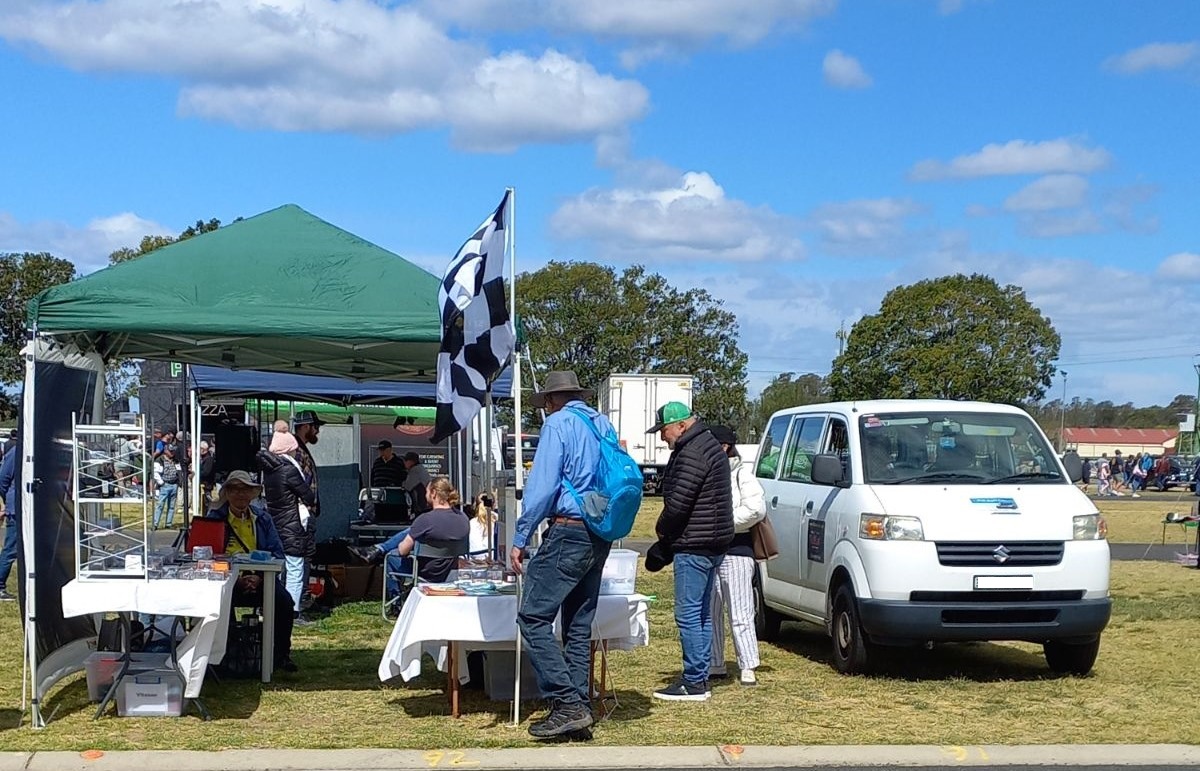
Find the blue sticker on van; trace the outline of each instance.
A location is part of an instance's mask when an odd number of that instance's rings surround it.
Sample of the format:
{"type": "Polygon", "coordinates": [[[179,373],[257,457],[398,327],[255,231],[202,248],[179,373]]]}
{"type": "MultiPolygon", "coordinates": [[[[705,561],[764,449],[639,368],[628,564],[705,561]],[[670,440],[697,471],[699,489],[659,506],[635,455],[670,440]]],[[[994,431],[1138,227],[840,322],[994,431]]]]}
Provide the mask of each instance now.
{"type": "Polygon", "coordinates": [[[1002,509],[1016,509],[1017,505],[1014,499],[1010,498],[970,498],[971,502],[975,504],[992,505],[1002,509]]]}

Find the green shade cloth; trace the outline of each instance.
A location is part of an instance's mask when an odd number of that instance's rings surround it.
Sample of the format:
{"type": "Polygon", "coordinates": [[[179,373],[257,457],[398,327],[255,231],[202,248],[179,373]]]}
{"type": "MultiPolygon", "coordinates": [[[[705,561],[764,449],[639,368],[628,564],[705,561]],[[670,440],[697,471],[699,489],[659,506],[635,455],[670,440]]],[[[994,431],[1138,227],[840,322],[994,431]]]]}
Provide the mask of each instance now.
{"type": "Polygon", "coordinates": [[[440,336],[440,314],[436,302],[441,279],[391,253],[328,223],[294,205],[286,205],[42,292],[28,304],[28,321],[39,333],[105,356],[170,360],[232,368],[333,375],[362,380],[434,380],[440,336]]]}

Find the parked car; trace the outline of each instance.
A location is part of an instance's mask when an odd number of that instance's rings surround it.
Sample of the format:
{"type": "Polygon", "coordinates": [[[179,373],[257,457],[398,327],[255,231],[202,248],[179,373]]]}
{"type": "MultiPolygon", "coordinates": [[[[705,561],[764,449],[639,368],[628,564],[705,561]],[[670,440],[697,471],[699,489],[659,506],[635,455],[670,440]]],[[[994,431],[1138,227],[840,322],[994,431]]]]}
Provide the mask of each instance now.
{"type": "Polygon", "coordinates": [[[1162,492],[1175,487],[1186,487],[1194,492],[1196,484],[1195,479],[1195,463],[1187,458],[1179,456],[1168,456],[1167,461],[1170,469],[1164,474],[1156,473],[1149,482],[1162,492]]]}

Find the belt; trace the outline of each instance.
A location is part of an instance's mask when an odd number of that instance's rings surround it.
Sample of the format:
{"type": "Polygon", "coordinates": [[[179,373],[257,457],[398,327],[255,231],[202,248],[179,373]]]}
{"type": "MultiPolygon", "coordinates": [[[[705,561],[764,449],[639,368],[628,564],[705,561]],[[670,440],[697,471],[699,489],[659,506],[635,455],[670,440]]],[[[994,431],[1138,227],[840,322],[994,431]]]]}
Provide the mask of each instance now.
{"type": "Polygon", "coordinates": [[[572,525],[584,525],[583,519],[559,515],[548,517],[549,524],[554,525],[561,524],[572,525]]]}

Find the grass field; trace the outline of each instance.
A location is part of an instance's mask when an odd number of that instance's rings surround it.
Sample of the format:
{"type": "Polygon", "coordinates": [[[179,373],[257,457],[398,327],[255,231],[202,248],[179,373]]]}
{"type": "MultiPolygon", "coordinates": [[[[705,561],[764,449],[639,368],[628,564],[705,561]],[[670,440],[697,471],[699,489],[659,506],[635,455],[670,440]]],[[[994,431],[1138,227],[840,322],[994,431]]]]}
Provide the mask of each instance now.
{"type": "MultiPolygon", "coordinates": [[[[657,703],[649,693],[678,674],[680,653],[672,617],[670,572],[639,575],[639,590],[658,596],[651,610],[652,646],[613,656],[612,671],[621,704],[613,719],[597,728],[596,742],[617,745],[896,743],[973,744],[987,743],[1196,742],[1190,652],[1200,634],[1200,572],[1162,563],[1114,563],[1115,612],[1094,673],[1086,678],[1056,677],[1047,670],[1038,647],[1025,644],[965,644],[905,652],[884,676],[840,677],[828,664],[828,640],[816,628],[788,623],[779,644],[762,644],[761,686],[755,690],[719,684],[710,703],[657,703]]],[[[376,603],[345,604],[318,625],[297,630],[295,657],[303,670],[264,687],[256,682],[206,682],[205,695],[216,720],[105,718],[94,722],[81,674],[55,690],[45,706],[53,721],[43,732],[18,725],[21,663],[19,617],[15,603],[0,605],[0,634],[11,643],[0,649],[0,750],[71,749],[351,748],[356,747],[447,748],[529,746],[525,726],[507,726],[508,704],[490,702],[468,691],[462,720],[450,719],[442,688],[444,679],[426,659],[424,676],[411,683],[378,681],[375,671],[390,628],[378,616],[376,603]]]]}

